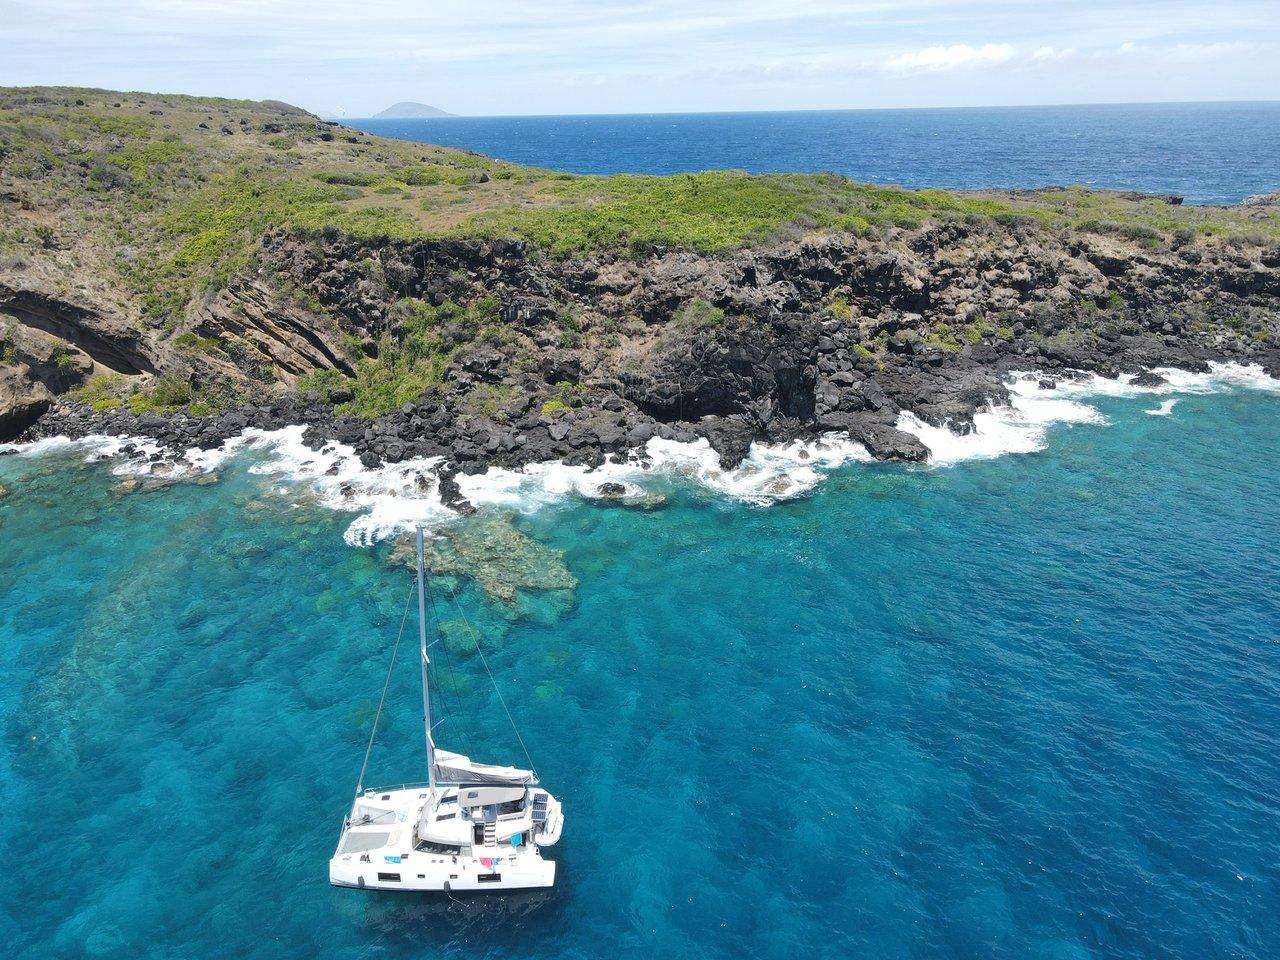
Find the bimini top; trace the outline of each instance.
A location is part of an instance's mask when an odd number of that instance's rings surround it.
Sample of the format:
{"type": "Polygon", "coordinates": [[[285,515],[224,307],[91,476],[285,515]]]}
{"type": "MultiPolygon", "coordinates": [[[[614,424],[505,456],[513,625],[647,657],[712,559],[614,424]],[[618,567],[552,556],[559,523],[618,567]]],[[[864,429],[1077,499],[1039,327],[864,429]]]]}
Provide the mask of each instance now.
{"type": "Polygon", "coordinates": [[[476,784],[530,785],[538,783],[533,771],[513,767],[478,763],[463,755],[440,749],[434,751],[436,779],[443,783],[476,784]]]}

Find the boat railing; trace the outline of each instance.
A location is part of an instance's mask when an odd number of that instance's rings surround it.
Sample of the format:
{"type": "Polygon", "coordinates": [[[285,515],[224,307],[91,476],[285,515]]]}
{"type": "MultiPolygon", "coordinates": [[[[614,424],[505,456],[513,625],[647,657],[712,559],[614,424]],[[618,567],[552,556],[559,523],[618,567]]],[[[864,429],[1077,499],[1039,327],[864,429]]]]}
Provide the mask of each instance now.
{"type": "MultiPolygon", "coordinates": [[[[417,782],[403,783],[396,786],[385,786],[374,788],[366,788],[360,796],[365,797],[371,794],[384,793],[407,789],[430,788],[429,780],[417,782]]],[[[447,786],[443,784],[437,784],[437,788],[447,786]]]]}

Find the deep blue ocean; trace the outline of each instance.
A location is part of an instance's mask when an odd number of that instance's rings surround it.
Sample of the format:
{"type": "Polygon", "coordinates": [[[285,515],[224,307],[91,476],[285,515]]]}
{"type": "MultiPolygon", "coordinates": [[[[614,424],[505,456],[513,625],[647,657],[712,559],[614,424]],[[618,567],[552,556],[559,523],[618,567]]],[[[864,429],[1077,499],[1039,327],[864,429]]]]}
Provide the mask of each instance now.
{"type": "Polygon", "coordinates": [[[342,121],[371,133],[470,149],[510,161],[581,173],[669,173],[729,168],[757,172],[835,172],[866,182],[963,189],[1083,184],[1096,187],[1180,194],[1192,203],[1235,203],[1247,196],[1280,190],[1280,105],[1279,101],[940,109],[904,109],[755,113],[437,118],[418,120],[363,119],[342,121]]]}
{"type": "MultiPolygon", "coordinates": [[[[1150,416],[1151,396],[1091,399],[1110,422],[1050,426],[1044,451],[923,469],[855,462],[834,471],[806,496],[767,507],[744,505],[677,476],[658,482],[668,505],[641,511],[565,497],[502,521],[561,555],[578,588],[499,604],[458,580],[460,610],[481,626],[488,659],[545,783],[566,803],[557,888],[548,895],[462,900],[330,889],[326,867],[350,796],[410,581],[408,569],[388,564],[389,543],[357,548],[343,538],[356,515],[317,505],[305,484],[250,472],[261,455],[250,451],[220,468],[220,484],[117,494],[111,463],[85,463],[83,450],[0,457],[0,765],[0,939],[5,957],[194,958],[845,958],[1273,958],[1280,955],[1280,504],[1280,393],[1238,389],[1181,397],[1169,416],[1150,416]]],[[[442,743],[498,763],[523,760],[476,655],[437,658],[442,743]]],[[[422,776],[418,689],[411,655],[398,664],[368,780],[394,783],[422,776]]]]}

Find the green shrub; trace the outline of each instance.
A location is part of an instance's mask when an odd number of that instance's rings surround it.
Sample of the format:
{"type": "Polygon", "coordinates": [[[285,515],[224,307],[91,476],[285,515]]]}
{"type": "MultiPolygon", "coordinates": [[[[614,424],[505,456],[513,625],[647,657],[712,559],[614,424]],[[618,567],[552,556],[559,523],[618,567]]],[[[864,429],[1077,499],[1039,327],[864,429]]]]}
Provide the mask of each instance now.
{"type": "Polygon", "coordinates": [[[848,323],[854,318],[853,305],[845,296],[833,295],[826,300],[825,311],[834,318],[848,323]]]}
{"type": "Polygon", "coordinates": [[[684,305],[678,310],[672,319],[672,325],[679,329],[690,329],[694,330],[717,326],[723,323],[726,316],[723,310],[700,298],[695,298],[684,305]]]}
{"type": "Polygon", "coordinates": [[[87,404],[95,410],[108,410],[118,408],[122,403],[117,394],[123,388],[124,378],[117,374],[97,374],[87,379],[81,386],[70,393],[71,398],[87,404]]]}
{"type": "Polygon", "coordinates": [[[217,337],[203,337],[190,330],[175,337],[173,341],[174,345],[180,349],[193,352],[210,352],[220,349],[221,343],[217,337]]]}
{"type": "Polygon", "coordinates": [[[322,368],[301,376],[297,380],[295,384],[296,391],[303,397],[327,400],[333,391],[341,388],[348,383],[348,379],[340,370],[329,368],[322,368]]]}
{"type": "MultiPolygon", "coordinates": [[[[419,398],[430,389],[441,384],[449,364],[462,346],[475,342],[503,343],[515,335],[500,325],[500,303],[495,297],[486,297],[467,307],[448,301],[436,307],[417,299],[400,300],[395,306],[392,325],[379,339],[376,358],[364,358],[357,361],[356,376],[347,383],[354,395],[352,400],[339,406],[339,412],[374,419],[419,398]]],[[[482,397],[481,406],[488,408],[482,397]]]]}

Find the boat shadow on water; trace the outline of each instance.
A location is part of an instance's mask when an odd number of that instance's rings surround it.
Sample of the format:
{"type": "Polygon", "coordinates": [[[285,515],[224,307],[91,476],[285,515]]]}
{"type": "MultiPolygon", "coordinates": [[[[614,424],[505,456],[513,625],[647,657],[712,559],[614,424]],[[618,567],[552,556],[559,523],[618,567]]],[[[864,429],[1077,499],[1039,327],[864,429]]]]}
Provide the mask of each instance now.
{"type": "Polygon", "coordinates": [[[360,891],[359,896],[365,907],[364,920],[367,927],[392,939],[400,937],[420,937],[423,923],[447,924],[454,935],[464,934],[477,925],[505,924],[537,918],[540,924],[551,921],[558,912],[557,904],[561,899],[553,889],[503,893],[483,892],[461,893],[439,892],[408,892],[360,891]]]}

